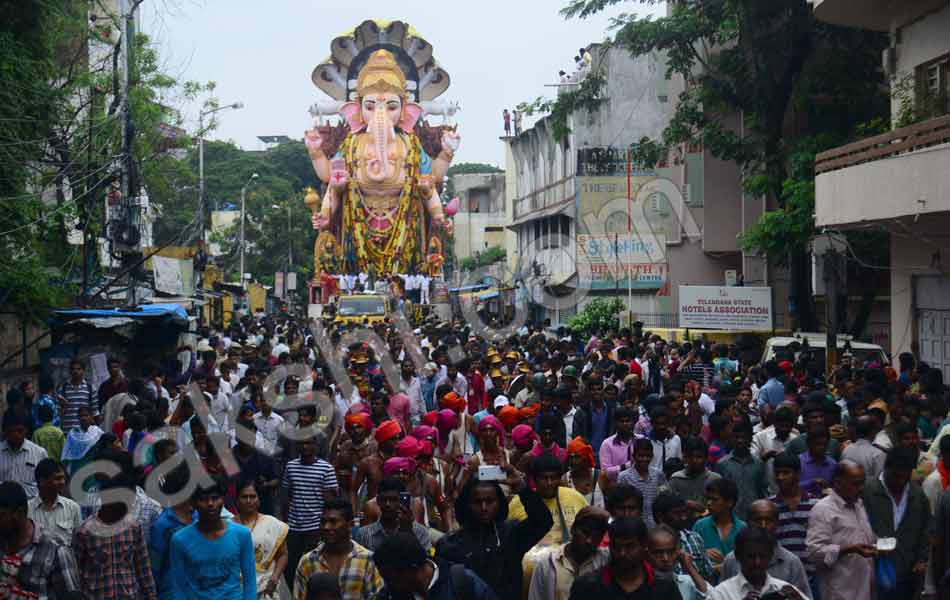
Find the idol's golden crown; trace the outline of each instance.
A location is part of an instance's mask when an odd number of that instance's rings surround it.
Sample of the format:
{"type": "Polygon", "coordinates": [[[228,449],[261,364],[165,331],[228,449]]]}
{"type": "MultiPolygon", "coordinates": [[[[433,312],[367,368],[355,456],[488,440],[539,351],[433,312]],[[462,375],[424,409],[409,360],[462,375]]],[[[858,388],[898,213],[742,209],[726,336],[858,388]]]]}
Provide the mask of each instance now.
{"type": "Polygon", "coordinates": [[[372,54],[367,62],[360,71],[357,80],[357,93],[361,98],[372,93],[394,93],[404,98],[406,92],[406,80],[405,75],[397,63],[392,53],[386,50],[377,50],[372,54]]]}

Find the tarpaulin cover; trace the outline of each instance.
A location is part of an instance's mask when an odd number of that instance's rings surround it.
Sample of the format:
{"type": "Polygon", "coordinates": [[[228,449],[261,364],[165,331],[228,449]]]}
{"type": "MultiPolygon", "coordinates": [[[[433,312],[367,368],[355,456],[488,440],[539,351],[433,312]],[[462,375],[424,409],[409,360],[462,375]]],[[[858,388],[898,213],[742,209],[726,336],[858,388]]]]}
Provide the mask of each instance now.
{"type": "MultiPolygon", "coordinates": [[[[79,319],[83,320],[98,319],[112,319],[123,318],[146,321],[166,319],[173,322],[177,321],[184,325],[188,323],[188,315],[184,308],[176,304],[161,303],[163,304],[146,304],[130,309],[70,309],[58,310],[54,312],[54,323],[62,324],[79,319]]],[[[116,320],[115,325],[124,322],[116,320]]]]}

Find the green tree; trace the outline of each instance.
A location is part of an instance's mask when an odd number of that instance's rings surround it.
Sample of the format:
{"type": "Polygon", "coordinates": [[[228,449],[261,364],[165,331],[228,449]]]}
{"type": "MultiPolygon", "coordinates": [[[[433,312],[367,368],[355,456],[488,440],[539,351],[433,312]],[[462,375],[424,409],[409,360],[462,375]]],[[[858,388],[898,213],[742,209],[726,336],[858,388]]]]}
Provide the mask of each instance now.
{"type": "MultiPolygon", "coordinates": [[[[0,302],[26,320],[43,320],[51,308],[69,303],[75,297],[84,267],[82,247],[67,241],[78,234],[90,240],[86,264],[91,282],[104,274],[97,272],[96,238],[104,233],[106,193],[118,182],[122,146],[119,40],[114,33],[120,16],[110,14],[90,25],[89,7],[98,4],[59,0],[32,2],[0,0],[0,141],[0,246],[11,259],[0,264],[0,302]]],[[[129,104],[132,109],[132,153],[137,179],[160,198],[169,192],[164,189],[181,180],[182,187],[191,179],[169,152],[169,140],[160,125],[180,125],[181,118],[172,106],[175,100],[186,99],[207,87],[178,82],[160,70],[160,59],[145,35],[133,38],[129,104]]]]}
{"type": "Polygon", "coordinates": [[[500,173],[504,170],[492,164],[472,162],[464,162],[462,163],[453,164],[448,171],[448,176],[459,174],[486,173],[500,173]]]}
{"type": "MultiPolygon", "coordinates": [[[[309,187],[319,190],[321,185],[313,169],[302,141],[283,143],[264,152],[245,151],[230,143],[205,141],[205,158],[206,202],[210,210],[223,209],[229,205],[235,210],[240,208],[241,189],[255,172],[260,176],[248,189],[246,200],[247,219],[245,235],[248,243],[245,251],[246,269],[262,282],[272,285],[275,272],[286,270],[291,247],[294,271],[298,273],[298,287],[303,288],[304,282],[313,277],[313,247],[316,236],[311,223],[311,213],[304,203],[305,189],[309,187]]],[[[217,237],[224,254],[219,261],[234,281],[238,281],[239,253],[239,228],[237,224],[217,237]]],[[[193,153],[188,160],[197,168],[197,154],[193,153]]]]}
{"type": "Polygon", "coordinates": [[[500,246],[491,246],[480,252],[476,252],[474,257],[466,257],[460,261],[460,269],[470,271],[476,268],[487,266],[506,259],[507,254],[505,249],[500,246]]]}
{"type": "Polygon", "coordinates": [[[590,337],[596,332],[610,329],[619,330],[619,316],[625,309],[625,304],[618,298],[594,298],[577,314],[568,318],[567,324],[573,331],[577,332],[583,337],[590,337]]]}
{"type": "MultiPolygon", "coordinates": [[[[766,198],[779,209],[764,216],[762,226],[749,237],[746,243],[767,255],[771,262],[789,266],[792,302],[798,326],[812,330],[816,323],[808,280],[807,242],[812,233],[807,202],[810,175],[799,168],[809,155],[853,138],[859,125],[887,115],[888,103],[880,70],[880,54],[887,42],[883,34],[828,25],[813,18],[811,4],[805,0],[709,0],[671,3],[669,16],[651,20],[626,13],[614,19],[615,34],[612,42],[636,55],[664,51],[668,60],[669,75],[679,75],[686,83],[675,112],[659,140],[642,139],[636,147],[637,158],[646,164],[656,164],[669,150],[684,144],[699,144],[718,158],[739,164],[747,193],[766,198]],[[742,116],[742,129],[728,127],[737,114],[742,116]]],[[[565,16],[585,18],[626,0],[572,0],[562,12],[565,16]]]]}

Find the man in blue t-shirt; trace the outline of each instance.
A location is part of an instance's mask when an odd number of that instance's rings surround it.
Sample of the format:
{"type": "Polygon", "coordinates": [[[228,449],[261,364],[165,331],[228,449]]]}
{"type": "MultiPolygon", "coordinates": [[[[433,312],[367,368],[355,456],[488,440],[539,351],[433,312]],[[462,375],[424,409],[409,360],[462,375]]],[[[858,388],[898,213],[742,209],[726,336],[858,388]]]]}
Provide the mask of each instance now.
{"type": "Polygon", "coordinates": [[[171,569],[174,574],[174,598],[181,600],[257,600],[255,555],[250,531],[242,525],[222,520],[221,515],[225,492],[222,482],[216,480],[209,487],[200,484],[194,495],[194,500],[198,521],[181,529],[173,535],[171,543],[171,569]]]}

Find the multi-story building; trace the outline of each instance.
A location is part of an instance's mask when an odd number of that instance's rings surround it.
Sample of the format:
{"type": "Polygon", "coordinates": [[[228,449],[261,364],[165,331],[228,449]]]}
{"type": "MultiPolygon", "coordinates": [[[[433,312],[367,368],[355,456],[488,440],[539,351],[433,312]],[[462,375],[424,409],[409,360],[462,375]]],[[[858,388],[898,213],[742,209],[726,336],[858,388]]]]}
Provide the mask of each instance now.
{"type": "Polygon", "coordinates": [[[454,220],[454,253],[457,260],[475,256],[492,247],[506,248],[510,237],[515,237],[506,228],[510,223],[507,212],[505,193],[505,172],[487,172],[485,173],[460,173],[451,176],[452,185],[459,200],[459,211],[454,220]]]}
{"type": "Polygon", "coordinates": [[[893,131],[858,141],[820,154],[816,162],[816,226],[833,230],[868,228],[882,229],[890,233],[890,349],[895,354],[912,350],[922,360],[942,369],[945,381],[950,379],[950,280],[944,260],[950,261],[950,133],[950,5],[944,0],[908,0],[893,3],[868,0],[813,0],[816,18],[839,25],[890,33],[890,45],[884,52],[882,65],[891,79],[893,131]]]}
{"type": "MultiPolygon", "coordinates": [[[[655,54],[634,57],[624,49],[612,48],[603,53],[595,44],[593,72],[607,76],[601,100],[595,110],[576,110],[568,120],[570,132],[561,142],[555,139],[551,118],[546,116],[515,138],[506,138],[508,195],[516,241],[508,260],[522,293],[542,307],[533,315],[561,323],[594,297],[620,297],[634,317],[651,326],[675,327],[679,285],[723,285],[727,281],[744,281],[746,285],[776,285],[776,273],[770,273],[761,259],[742,254],[736,237],[766,210],[763,202],[744,199],[737,165],[718,160],[701,147],[680,147],[658,166],[636,166],[629,151],[643,138],[659,139],[673,112],[683,82],[667,78],[664,56],[655,54]]],[[[775,327],[786,327],[786,303],[775,300],[775,327]]],[[[779,281],[773,296],[780,298],[787,285],[779,281]]]]}

